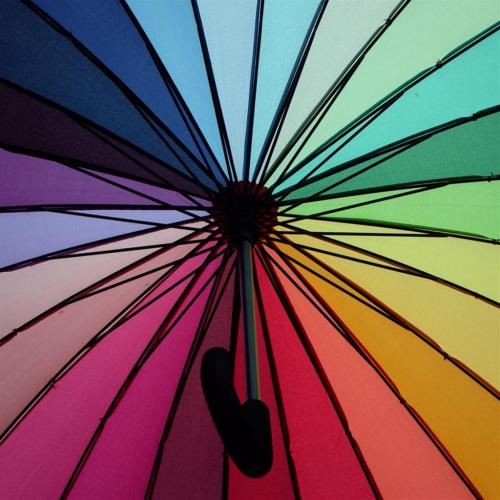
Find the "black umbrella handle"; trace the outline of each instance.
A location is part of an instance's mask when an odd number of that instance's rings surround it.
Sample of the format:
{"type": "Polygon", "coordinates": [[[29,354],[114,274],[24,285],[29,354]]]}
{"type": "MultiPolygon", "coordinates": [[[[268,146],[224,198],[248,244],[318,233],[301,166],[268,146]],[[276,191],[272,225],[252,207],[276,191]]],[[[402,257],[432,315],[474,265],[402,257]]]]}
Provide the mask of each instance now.
{"type": "Polygon", "coordinates": [[[233,385],[233,371],[231,357],[228,351],[219,347],[208,350],[203,356],[201,370],[201,378],[203,390],[213,421],[228,453],[240,471],[248,476],[256,478],[265,475],[272,467],[273,457],[270,415],[267,407],[261,400],[251,399],[241,404],[233,385]]]}

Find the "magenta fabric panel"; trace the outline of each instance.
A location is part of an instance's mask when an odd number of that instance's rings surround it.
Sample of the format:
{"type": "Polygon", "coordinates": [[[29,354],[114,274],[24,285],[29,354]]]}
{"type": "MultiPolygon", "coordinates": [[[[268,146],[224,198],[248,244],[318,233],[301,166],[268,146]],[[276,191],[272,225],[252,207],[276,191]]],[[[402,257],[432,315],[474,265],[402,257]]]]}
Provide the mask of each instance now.
{"type": "MultiPolygon", "coordinates": [[[[108,421],[98,441],[71,491],[70,498],[81,499],[96,499],[109,498],[130,499],[143,498],[147,486],[165,422],[191,345],[205,307],[206,300],[210,291],[209,286],[189,308],[140,370],[121,402],[108,421]]],[[[183,304],[188,304],[191,299],[216,269],[218,262],[214,261],[206,270],[183,304]]]]}
{"type": "Polygon", "coordinates": [[[201,358],[208,349],[217,346],[229,349],[235,273],[233,269],[232,275],[227,284],[216,312],[201,346],[188,378],[171,428],[165,443],[154,491],[153,499],[183,500],[187,499],[196,500],[222,499],[223,464],[223,445],[219,437],[208,410],[201,387],[200,378],[201,358]]]}
{"type": "Polygon", "coordinates": [[[0,148],[1,179],[2,187],[0,194],[0,206],[45,205],[53,205],[110,204],[125,204],[156,205],[156,203],[138,195],[87,175],[60,163],[35,157],[13,153],[0,148]]]}
{"type": "MultiPolygon", "coordinates": [[[[294,500],[291,475],[288,464],[276,400],[277,396],[272,382],[269,362],[265,345],[259,314],[256,310],[257,320],[257,341],[259,357],[259,369],[262,399],[269,408],[271,418],[273,449],[273,465],[269,473],[265,476],[256,480],[243,475],[230,459],[229,470],[228,496],[229,500],[279,499],[284,500],[294,500]]],[[[242,402],[246,401],[245,368],[245,359],[242,324],[240,324],[238,336],[235,365],[235,386],[242,402]]]]}
{"type": "Polygon", "coordinates": [[[174,304],[185,285],[168,294],[118,328],[98,344],[67,373],[32,411],[7,439],[0,451],[0,481],[7,498],[18,498],[22,495],[29,498],[53,498],[58,497],[92,434],[120,386],[149,340],[174,304]],[[20,484],[24,490],[19,491],[20,484]]]}
{"type": "Polygon", "coordinates": [[[262,266],[257,262],[256,270],[266,308],[272,346],[276,362],[283,399],[284,408],[290,434],[290,443],[296,468],[301,495],[304,500],[312,500],[334,498],[366,499],[374,496],[364,472],[349,441],[335,409],[299,339],[296,331],[262,266]]]}

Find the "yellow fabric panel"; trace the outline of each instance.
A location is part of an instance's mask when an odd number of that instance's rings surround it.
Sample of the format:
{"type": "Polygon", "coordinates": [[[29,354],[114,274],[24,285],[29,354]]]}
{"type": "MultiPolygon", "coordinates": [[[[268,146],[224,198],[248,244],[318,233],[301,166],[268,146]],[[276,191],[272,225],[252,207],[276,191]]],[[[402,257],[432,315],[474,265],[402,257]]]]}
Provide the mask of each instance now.
{"type": "MultiPolygon", "coordinates": [[[[382,302],[434,340],[449,354],[458,359],[495,387],[500,388],[500,309],[470,295],[428,279],[413,276],[343,259],[312,251],[311,254],[355,283],[382,302]]],[[[373,260],[360,253],[350,251],[313,237],[300,235],[289,235],[291,240],[308,246],[344,254],[370,261],[373,260]]]]}
{"type": "MultiPolygon", "coordinates": [[[[411,332],[363,305],[309,272],[297,267],[298,271],[309,281],[381,366],[396,385],[405,399],[422,417],[485,498],[498,498],[500,494],[498,490],[497,474],[500,469],[500,406],[497,399],[459,369],[411,332]]],[[[327,274],[322,269],[297,251],[285,245],[278,245],[281,251],[296,258],[314,270],[327,274]]],[[[334,281],[334,276],[328,276],[334,281]]]]}
{"type": "Polygon", "coordinates": [[[330,231],[362,233],[361,232],[378,233],[382,236],[362,236],[334,235],[325,237],[350,244],[401,262],[457,284],[494,300],[500,301],[500,246],[490,243],[452,237],[398,236],[383,236],[383,234],[403,234],[410,235],[415,233],[390,229],[334,222],[306,220],[293,225],[307,230],[320,233],[330,231]]]}

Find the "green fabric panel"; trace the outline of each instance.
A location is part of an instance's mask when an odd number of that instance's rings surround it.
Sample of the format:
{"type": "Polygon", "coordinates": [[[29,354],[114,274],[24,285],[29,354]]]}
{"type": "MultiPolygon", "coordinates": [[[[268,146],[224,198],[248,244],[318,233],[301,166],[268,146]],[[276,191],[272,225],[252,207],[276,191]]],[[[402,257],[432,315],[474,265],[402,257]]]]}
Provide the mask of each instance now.
{"type": "MultiPolygon", "coordinates": [[[[356,204],[404,192],[404,190],[391,192],[356,196],[332,200],[324,200],[319,202],[303,203],[288,213],[288,215],[312,215],[345,206],[344,210],[323,216],[337,218],[386,223],[410,227],[428,228],[481,236],[500,240],[500,180],[492,182],[474,182],[450,185],[353,208],[349,208],[349,202],[356,204]]],[[[413,190],[407,190],[408,194],[413,190]]]]}
{"type": "MultiPolygon", "coordinates": [[[[456,47],[473,37],[498,21],[500,10],[497,0],[441,0],[437,1],[419,0],[408,3],[408,5],[369,52],[326,116],[294,163],[296,164],[323,143],[399,86],[426,68],[431,67],[456,47]]],[[[286,165],[289,155],[281,164],[286,165]]]]}
{"type": "Polygon", "coordinates": [[[500,113],[498,112],[443,131],[388,159],[359,175],[327,191],[327,187],[339,182],[394,153],[383,153],[345,170],[336,173],[294,191],[284,199],[289,200],[310,197],[320,192],[324,195],[355,192],[361,190],[381,188],[408,183],[425,183],[437,180],[476,176],[482,177],[500,174],[500,113]]]}
{"type": "Polygon", "coordinates": [[[338,151],[339,144],[333,144],[284,182],[284,186],[294,185],[321,162],[321,167],[315,172],[316,176],[331,168],[376,150],[386,145],[455,119],[471,116],[480,110],[489,108],[499,104],[500,100],[499,88],[500,62],[500,31],[495,31],[487,36],[455,57],[444,63],[442,67],[431,73],[401,95],[398,100],[389,107],[359,134],[338,151]],[[333,157],[323,162],[335,152],[333,157]]]}

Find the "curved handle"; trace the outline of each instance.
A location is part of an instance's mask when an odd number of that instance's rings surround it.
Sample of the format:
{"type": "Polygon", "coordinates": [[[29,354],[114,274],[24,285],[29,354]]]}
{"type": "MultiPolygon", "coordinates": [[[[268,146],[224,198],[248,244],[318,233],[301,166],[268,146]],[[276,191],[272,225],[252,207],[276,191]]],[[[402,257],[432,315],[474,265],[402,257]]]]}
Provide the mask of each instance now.
{"type": "Polygon", "coordinates": [[[232,363],[229,352],[222,348],[217,347],[209,350],[203,355],[201,370],[201,378],[203,390],[212,418],[227,451],[241,472],[251,477],[260,477],[264,475],[271,469],[273,460],[272,440],[269,410],[263,401],[251,399],[241,404],[233,385],[232,363]]]}

